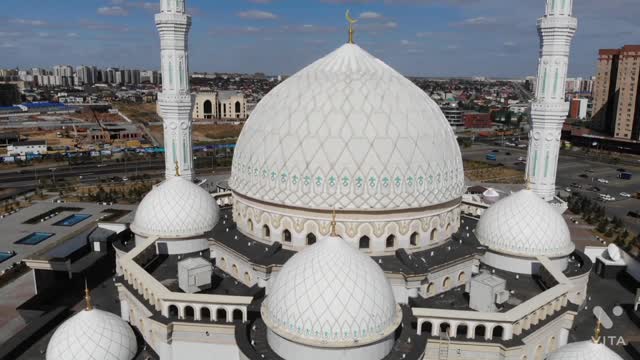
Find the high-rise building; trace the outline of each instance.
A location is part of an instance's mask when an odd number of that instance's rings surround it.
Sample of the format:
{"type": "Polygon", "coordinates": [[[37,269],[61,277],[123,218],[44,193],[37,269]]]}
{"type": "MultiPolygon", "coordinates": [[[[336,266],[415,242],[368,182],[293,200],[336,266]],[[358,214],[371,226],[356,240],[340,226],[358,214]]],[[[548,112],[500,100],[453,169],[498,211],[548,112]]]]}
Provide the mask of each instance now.
{"type": "Polygon", "coordinates": [[[547,201],[553,200],[555,193],[555,183],[562,127],[569,111],[569,105],[565,100],[565,88],[571,42],[577,28],[577,19],[572,16],[572,10],[573,0],[563,1],[547,0],[545,16],[538,20],[538,29],[541,41],[536,92],[536,98],[531,107],[531,129],[529,135],[528,157],[526,178],[531,189],[538,195],[547,201]]]}
{"type": "Polygon", "coordinates": [[[190,180],[193,174],[192,133],[192,122],[191,111],[193,99],[190,91],[188,45],[188,35],[191,25],[191,16],[186,14],[186,6],[183,0],[177,1],[161,1],[161,13],[156,15],[155,19],[161,42],[161,67],[163,75],[162,91],[158,96],[158,102],[164,125],[164,145],[165,149],[166,177],[181,176],[190,180]]]}
{"type": "Polygon", "coordinates": [[[598,70],[594,92],[594,114],[593,119],[599,123],[602,129],[617,138],[640,140],[640,45],[628,45],[618,49],[603,49],[599,50],[598,70]]]}

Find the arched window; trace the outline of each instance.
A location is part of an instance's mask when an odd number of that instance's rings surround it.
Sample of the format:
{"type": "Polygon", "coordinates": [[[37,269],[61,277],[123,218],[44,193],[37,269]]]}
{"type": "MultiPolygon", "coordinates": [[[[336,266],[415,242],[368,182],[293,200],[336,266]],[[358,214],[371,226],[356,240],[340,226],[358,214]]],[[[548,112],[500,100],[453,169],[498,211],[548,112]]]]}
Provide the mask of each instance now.
{"type": "Polygon", "coordinates": [[[313,233],[309,233],[308,235],[307,233],[306,239],[307,245],[313,245],[316,241],[316,237],[313,233]]]}
{"type": "Polygon", "coordinates": [[[556,350],[557,346],[557,342],[555,337],[551,337],[549,340],[548,348],[548,352],[552,352],[556,350]]]}
{"type": "Polygon", "coordinates": [[[235,275],[237,275],[239,271],[238,268],[239,267],[235,264],[233,264],[232,267],[232,273],[235,275]]]}
{"type": "Polygon", "coordinates": [[[395,247],[395,236],[393,235],[389,235],[386,240],[386,248],[391,248],[395,247]]]}
{"type": "Polygon", "coordinates": [[[451,281],[450,277],[445,277],[442,284],[444,290],[448,290],[449,289],[451,285],[451,281]]]}
{"type": "Polygon", "coordinates": [[[247,228],[248,226],[249,231],[253,232],[253,223],[251,219],[248,219],[247,224],[247,228]]]}
{"type": "Polygon", "coordinates": [[[283,240],[283,242],[291,242],[291,234],[289,230],[287,229],[285,229],[282,234],[283,240]]]}
{"type": "Polygon", "coordinates": [[[440,333],[443,334],[449,334],[450,330],[450,325],[448,323],[444,322],[440,324],[440,333]]]}
{"type": "Polygon", "coordinates": [[[432,329],[433,327],[431,322],[427,321],[426,321],[422,323],[421,328],[421,333],[424,334],[430,335],[432,333],[432,329]]]}
{"type": "Polygon", "coordinates": [[[264,225],[262,229],[262,234],[265,239],[269,239],[270,237],[270,227],[269,229],[268,225],[264,225]]]}
{"type": "Polygon", "coordinates": [[[416,246],[418,241],[418,236],[419,236],[417,232],[415,232],[411,234],[410,239],[410,245],[412,246],[416,246]]]}
{"type": "Polygon", "coordinates": [[[220,263],[218,267],[221,269],[225,270],[227,266],[227,263],[225,258],[223,257],[220,258],[220,263]]]}
{"type": "Polygon", "coordinates": [[[179,315],[178,307],[175,305],[170,305],[168,309],[168,317],[171,318],[177,318],[179,315]]]}
{"type": "Polygon", "coordinates": [[[234,322],[235,321],[243,321],[244,319],[242,310],[238,309],[234,309],[232,314],[234,322]]]}
{"type": "Polygon", "coordinates": [[[227,320],[227,311],[223,308],[218,308],[216,312],[216,321],[221,322],[226,322],[227,320]]]}
{"type": "Polygon", "coordinates": [[[247,281],[247,283],[251,282],[251,275],[247,272],[244,273],[244,279],[246,283],[247,281]]]}
{"type": "Polygon", "coordinates": [[[223,104],[223,116],[226,117],[227,117],[227,109],[226,104],[223,104]]]}
{"type": "Polygon", "coordinates": [[[479,325],[475,327],[475,332],[474,336],[484,338],[486,335],[486,327],[483,325],[479,325]]]}
{"type": "Polygon", "coordinates": [[[450,236],[451,234],[451,224],[447,224],[445,231],[446,231],[447,236],[450,236]]]}
{"type": "Polygon", "coordinates": [[[492,334],[492,338],[494,339],[498,339],[502,338],[504,330],[503,327],[498,325],[493,328],[492,334]]]}
{"type": "Polygon", "coordinates": [[[206,307],[202,307],[200,310],[200,319],[203,321],[211,321],[211,311],[206,307]]]}
{"type": "Polygon", "coordinates": [[[184,314],[185,319],[189,320],[193,320],[194,318],[194,308],[191,306],[185,306],[184,313],[185,311],[185,316],[184,314]]]}
{"type": "Polygon", "coordinates": [[[437,238],[438,234],[437,229],[434,228],[431,232],[430,235],[430,240],[433,242],[437,240],[437,238]]]}
{"type": "Polygon", "coordinates": [[[468,326],[465,324],[459,324],[456,330],[456,336],[459,337],[466,337],[468,330],[468,326]]]}
{"type": "Polygon", "coordinates": [[[458,276],[458,282],[465,282],[466,280],[466,276],[465,272],[460,272],[458,276]]]}
{"type": "Polygon", "coordinates": [[[359,248],[362,249],[369,249],[370,244],[370,240],[368,236],[362,236],[359,241],[359,248]]]}
{"type": "Polygon", "coordinates": [[[211,117],[213,110],[212,102],[210,100],[206,100],[203,104],[203,112],[205,116],[204,117],[208,119],[209,118],[211,117]]]}
{"type": "Polygon", "coordinates": [[[544,360],[544,348],[541,346],[543,345],[538,345],[535,351],[535,360],[544,360]]]}
{"type": "Polygon", "coordinates": [[[435,284],[433,283],[429,283],[426,291],[428,296],[429,295],[434,295],[435,293],[435,284]]]}
{"type": "Polygon", "coordinates": [[[238,114],[241,112],[241,105],[240,101],[236,101],[235,104],[235,113],[238,114]]]}

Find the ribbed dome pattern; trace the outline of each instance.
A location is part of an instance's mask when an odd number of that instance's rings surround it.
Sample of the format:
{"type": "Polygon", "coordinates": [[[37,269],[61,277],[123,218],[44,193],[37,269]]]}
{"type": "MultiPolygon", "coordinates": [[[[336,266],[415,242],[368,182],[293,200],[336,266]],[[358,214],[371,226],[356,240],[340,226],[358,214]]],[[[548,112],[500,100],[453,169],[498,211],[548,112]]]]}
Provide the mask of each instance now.
{"type": "Polygon", "coordinates": [[[325,57],[318,60],[282,83],[262,99],[245,124],[235,149],[230,186],[238,193],[266,202],[318,209],[399,209],[432,206],[459,198],[465,190],[461,154],[453,131],[439,108],[428,95],[403,76],[356,45],[346,44],[325,57]]]}

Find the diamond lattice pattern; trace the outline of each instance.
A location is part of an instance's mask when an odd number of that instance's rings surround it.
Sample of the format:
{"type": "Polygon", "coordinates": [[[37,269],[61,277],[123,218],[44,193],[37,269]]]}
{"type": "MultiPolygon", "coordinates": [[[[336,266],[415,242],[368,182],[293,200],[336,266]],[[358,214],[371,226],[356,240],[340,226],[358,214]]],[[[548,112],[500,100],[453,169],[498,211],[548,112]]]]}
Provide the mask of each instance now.
{"type": "Polygon", "coordinates": [[[405,208],[434,205],[460,197],[464,190],[464,180],[461,156],[453,131],[439,108],[428,95],[399,73],[353,44],[346,44],[332,53],[310,65],[275,88],[260,102],[244,126],[235,151],[230,184],[235,191],[262,200],[289,205],[315,208],[374,209],[405,208]]]}
{"type": "Polygon", "coordinates": [[[575,246],[571,239],[569,230],[565,220],[553,207],[529,190],[522,190],[503,199],[490,207],[482,216],[476,228],[477,237],[482,244],[496,251],[519,256],[533,257],[538,256],[548,256],[552,257],[565,256],[573,252],[575,246]]]}
{"type": "Polygon", "coordinates": [[[82,311],[63,323],[50,339],[46,354],[46,360],[131,360],[135,355],[137,351],[136,338],[129,325],[116,315],[95,309],[90,311],[82,311]]]}
{"type": "Polygon", "coordinates": [[[396,304],[391,287],[379,266],[369,257],[361,253],[339,238],[325,238],[295,255],[286,263],[276,278],[265,301],[266,308],[262,314],[284,331],[298,337],[310,340],[331,341],[341,341],[374,337],[388,329],[397,319],[396,304]]]}
{"type": "Polygon", "coordinates": [[[197,185],[180,177],[174,177],[167,180],[147,194],[138,207],[132,227],[134,232],[162,237],[184,237],[200,235],[212,229],[218,221],[219,209],[215,201],[209,193],[197,185]]]}

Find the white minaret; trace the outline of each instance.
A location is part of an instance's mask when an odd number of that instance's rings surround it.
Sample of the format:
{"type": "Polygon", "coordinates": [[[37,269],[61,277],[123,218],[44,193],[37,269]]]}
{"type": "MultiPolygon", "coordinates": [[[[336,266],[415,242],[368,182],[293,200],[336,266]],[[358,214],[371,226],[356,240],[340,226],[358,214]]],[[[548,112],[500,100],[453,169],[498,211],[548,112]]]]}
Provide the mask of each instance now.
{"type": "Polygon", "coordinates": [[[163,119],[166,174],[167,179],[177,174],[176,165],[179,165],[179,175],[191,181],[193,174],[192,133],[192,99],[189,80],[188,35],[191,25],[191,17],[185,13],[186,7],[184,0],[160,0],[160,13],[155,16],[156,25],[160,36],[161,48],[162,93],[158,94],[158,102],[160,106],[160,112],[163,119]]]}
{"type": "Polygon", "coordinates": [[[571,42],[577,28],[577,19],[572,16],[572,10],[573,0],[547,0],[545,16],[538,20],[538,30],[541,41],[536,93],[536,97],[531,109],[531,130],[529,134],[529,143],[527,169],[526,176],[531,190],[547,201],[553,200],[555,193],[555,185],[562,126],[568,114],[569,105],[565,100],[565,87],[571,42]]]}

